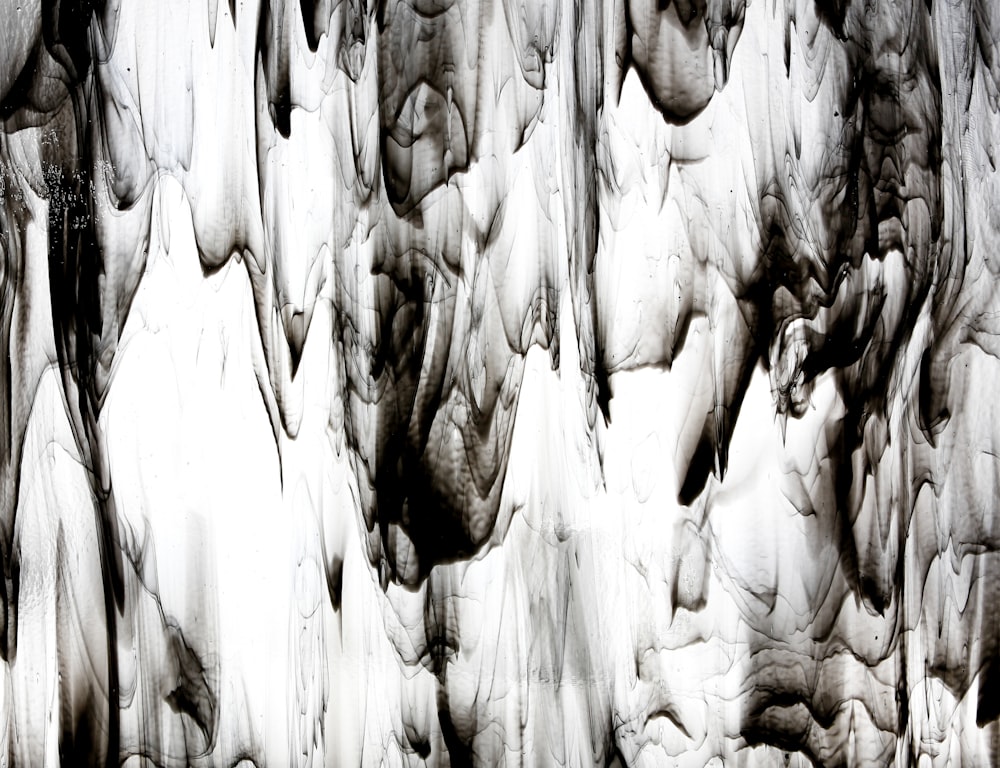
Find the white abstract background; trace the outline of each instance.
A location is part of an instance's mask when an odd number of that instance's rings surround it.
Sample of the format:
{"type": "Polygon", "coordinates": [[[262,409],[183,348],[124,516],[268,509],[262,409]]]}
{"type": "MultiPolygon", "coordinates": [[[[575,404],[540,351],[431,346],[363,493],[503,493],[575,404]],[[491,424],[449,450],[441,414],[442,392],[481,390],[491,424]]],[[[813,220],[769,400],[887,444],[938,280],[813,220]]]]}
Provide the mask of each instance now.
{"type": "Polygon", "coordinates": [[[975,0],[590,0],[304,0],[300,1],[0,0],[0,547],[3,593],[0,765],[823,765],[983,765],[1000,763],[1000,567],[997,256],[995,143],[1000,135],[1000,14],[975,0]]]}

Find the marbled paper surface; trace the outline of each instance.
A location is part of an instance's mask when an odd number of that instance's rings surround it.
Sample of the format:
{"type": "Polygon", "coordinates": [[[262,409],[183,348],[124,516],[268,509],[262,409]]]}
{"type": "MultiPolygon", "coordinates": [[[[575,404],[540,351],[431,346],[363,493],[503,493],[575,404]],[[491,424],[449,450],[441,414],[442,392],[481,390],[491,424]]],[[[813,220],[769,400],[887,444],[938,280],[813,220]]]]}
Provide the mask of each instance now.
{"type": "Polygon", "coordinates": [[[1000,763],[1000,180],[1000,7],[987,0],[0,0],[0,766],[982,766],[1000,763]]]}

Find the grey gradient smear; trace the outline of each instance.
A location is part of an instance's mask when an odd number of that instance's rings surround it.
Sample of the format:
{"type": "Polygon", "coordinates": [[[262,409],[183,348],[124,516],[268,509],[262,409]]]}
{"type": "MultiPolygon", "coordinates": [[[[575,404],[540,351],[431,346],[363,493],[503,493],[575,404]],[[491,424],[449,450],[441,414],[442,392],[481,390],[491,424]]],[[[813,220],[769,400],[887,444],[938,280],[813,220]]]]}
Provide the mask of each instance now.
{"type": "Polygon", "coordinates": [[[979,766],[1000,764],[1000,281],[1000,195],[994,150],[1000,140],[1000,10],[984,0],[0,0],[0,765],[203,766],[660,766],[979,766]]]}

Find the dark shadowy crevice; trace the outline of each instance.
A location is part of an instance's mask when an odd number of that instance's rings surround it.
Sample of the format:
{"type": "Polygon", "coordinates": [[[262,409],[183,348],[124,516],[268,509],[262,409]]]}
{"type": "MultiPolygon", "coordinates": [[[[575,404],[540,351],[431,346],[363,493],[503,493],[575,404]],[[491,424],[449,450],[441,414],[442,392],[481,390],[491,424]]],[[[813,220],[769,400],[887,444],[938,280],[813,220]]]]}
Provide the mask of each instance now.
{"type": "Polygon", "coordinates": [[[478,764],[473,748],[460,737],[453,722],[447,702],[447,696],[442,693],[439,697],[438,719],[440,724],[442,736],[448,751],[449,762],[454,768],[472,768],[478,764]]]}
{"type": "Polygon", "coordinates": [[[625,768],[629,765],[619,750],[615,747],[610,753],[605,764],[605,768],[625,768]]]}
{"type": "Polygon", "coordinates": [[[852,0],[815,0],[816,8],[819,16],[839,40],[844,41],[848,40],[845,30],[848,9],[852,0]]]}
{"type": "Polygon", "coordinates": [[[981,728],[1000,718],[1000,661],[993,655],[986,662],[980,673],[976,718],[977,725],[981,728]]]}
{"type": "Polygon", "coordinates": [[[42,0],[42,27],[43,39],[50,53],[67,72],[72,81],[81,82],[89,71],[91,63],[91,53],[89,39],[91,20],[96,10],[103,8],[103,0],[42,0]]]}
{"type": "Polygon", "coordinates": [[[281,0],[262,0],[257,36],[257,49],[262,65],[268,113],[272,123],[280,135],[287,139],[291,133],[291,116],[292,106],[291,97],[288,31],[285,29],[282,14],[281,0]]]}
{"type": "MultiPolygon", "coordinates": [[[[31,52],[23,68],[12,84],[4,98],[0,103],[0,121],[5,121],[11,118],[19,111],[30,106],[31,91],[35,83],[35,77],[39,59],[39,49],[35,48],[31,52]]],[[[0,229],[0,234],[4,230],[0,229]]]]}
{"type": "Polygon", "coordinates": [[[326,578],[329,598],[334,611],[338,611],[341,609],[343,596],[343,558],[339,556],[334,556],[326,569],[326,578]]]}

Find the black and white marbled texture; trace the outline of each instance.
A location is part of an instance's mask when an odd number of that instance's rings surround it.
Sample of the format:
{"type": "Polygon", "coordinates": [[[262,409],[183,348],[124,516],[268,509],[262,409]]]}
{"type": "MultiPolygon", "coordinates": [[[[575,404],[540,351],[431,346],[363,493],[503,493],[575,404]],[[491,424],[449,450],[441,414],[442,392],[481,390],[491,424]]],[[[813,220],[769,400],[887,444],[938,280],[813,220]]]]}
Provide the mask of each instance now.
{"type": "Polygon", "coordinates": [[[983,0],[299,0],[0,0],[0,652],[0,764],[25,765],[1000,765],[1000,416],[994,405],[1000,371],[996,144],[1000,141],[1000,12],[983,0]]]}

